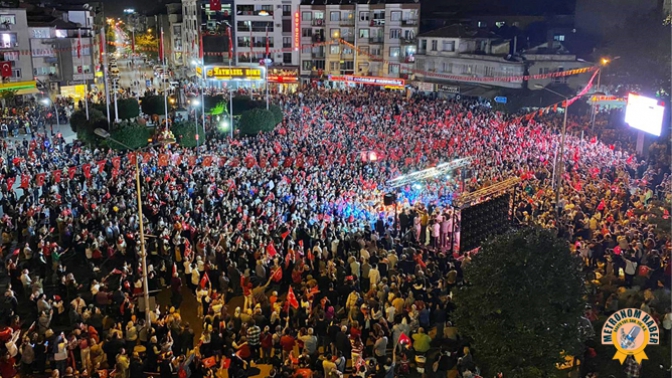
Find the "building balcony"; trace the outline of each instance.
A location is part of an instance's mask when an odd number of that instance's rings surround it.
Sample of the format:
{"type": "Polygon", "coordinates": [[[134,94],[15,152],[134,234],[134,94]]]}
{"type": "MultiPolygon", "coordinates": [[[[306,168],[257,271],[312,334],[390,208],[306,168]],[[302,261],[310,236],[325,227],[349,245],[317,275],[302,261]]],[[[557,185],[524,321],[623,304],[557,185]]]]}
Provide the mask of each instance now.
{"type": "Polygon", "coordinates": [[[312,26],[324,26],[325,24],[325,20],[323,19],[313,19],[311,23],[312,26]]]}
{"type": "Polygon", "coordinates": [[[369,44],[380,44],[384,43],[384,38],[382,37],[370,37],[369,40],[369,44]]]}
{"type": "Polygon", "coordinates": [[[344,19],[339,21],[339,26],[354,26],[355,24],[355,20],[351,18],[349,19],[344,19]]]}
{"type": "Polygon", "coordinates": [[[405,45],[413,45],[417,44],[417,38],[401,38],[401,43],[405,45]]]}
{"type": "Polygon", "coordinates": [[[413,26],[418,25],[418,20],[417,18],[414,18],[410,19],[406,19],[401,21],[403,26],[413,26]]]}
{"type": "Polygon", "coordinates": [[[320,35],[312,35],[311,40],[312,42],[316,43],[325,42],[325,40],[324,36],[320,35]]]}
{"type": "Polygon", "coordinates": [[[325,53],[323,52],[314,52],[312,53],[311,54],[311,58],[316,59],[325,59],[325,53]]]}
{"type": "Polygon", "coordinates": [[[345,36],[347,37],[342,37],[341,39],[346,42],[349,43],[354,43],[355,41],[355,40],[354,36],[345,36]]]}
{"type": "Polygon", "coordinates": [[[369,24],[370,27],[384,27],[385,23],[385,19],[372,19],[369,24]]]}

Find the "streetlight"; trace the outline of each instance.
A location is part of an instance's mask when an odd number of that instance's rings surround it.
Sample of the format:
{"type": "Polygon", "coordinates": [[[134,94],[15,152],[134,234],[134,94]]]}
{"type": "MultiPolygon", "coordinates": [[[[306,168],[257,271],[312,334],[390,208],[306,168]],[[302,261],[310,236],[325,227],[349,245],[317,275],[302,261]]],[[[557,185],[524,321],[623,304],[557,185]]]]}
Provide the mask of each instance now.
{"type": "MultiPolygon", "coordinates": [[[[53,103],[53,106],[56,117],[57,125],[57,127],[60,127],[60,122],[59,117],[58,110],[55,103],[53,103]]],[[[41,100],[43,104],[48,107],[52,104],[51,100],[49,98],[45,98],[41,100]]]]}
{"type": "MultiPolygon", "coordinates": [[[[602,57],[600,60],[600,65],[606,68],[609,64],[615,60],[620,59],[620,56],[612,58],[606,57],[602,57]]],[[[591,111],[591,130],[594,130],[594,127],[596,118],[597,108],[597,104],[594,102],[591,111]]],[[[599,91],[601,87],[601,77],[602,69],[598,69],[598,74],[597,81],[596,90],[599,91]]]]}
{"type": "Polygon", "coordinates": [[[564,111],[563,124],[561,134],[561,139],[559,149],[559,153],[556,147],[556,152],[554,164],[553,175],[556,181],[555,199],[556,207],[556,226],[560,218],[560,193],[562,189],[562,183],[563,175],[561,171],[557,169],[560,164],[564,163],[564,151],[565,143],[569,101],[570,98],[558,92],[536,83],[535,87],[545,90],[565,99],[564,104],[564,111]]]}
{"type": "MultiPolygon", "coordinates": [[[[196,131],[195,138],[197,143],[197,147],[199,147],[199,143],[198,122],[197,117],[196,119],[195,125],[196,131]]],[[[190,104],[195,108],[201,106],[201,102],[197,99],[193,99],[190,104]]],[[[205,116],[205,111],[203,106],[202,113],[203,119],[205,116]]],[[[197,112],[196,108],[194,111],[195,113],[195,118],[197,114],[197,112]]]]}
{"type": "MultiPolygon", "coordinates": [[[[107,140],[112,141],[130,150],[132,150],[136,153],[135,164],[136,194],[138,203],[138,209],[137,214],[139,222],[139,235],[141,251],[142,276],[143,280],[143,296],[145,307],[145,314],[147,326],[151,328],[150,312],[148,280],[147,277],[147,259],[145,247],[144,225],[142,209],[141,191],[139,162],[139,152],[142,148],[135,150],[123,143],[112,138],[109,132],[101,128],[95,128],[94,133],[101,138],[107,140]]],[[[144,148],[153,146],[152,144],[144,148]]]]}

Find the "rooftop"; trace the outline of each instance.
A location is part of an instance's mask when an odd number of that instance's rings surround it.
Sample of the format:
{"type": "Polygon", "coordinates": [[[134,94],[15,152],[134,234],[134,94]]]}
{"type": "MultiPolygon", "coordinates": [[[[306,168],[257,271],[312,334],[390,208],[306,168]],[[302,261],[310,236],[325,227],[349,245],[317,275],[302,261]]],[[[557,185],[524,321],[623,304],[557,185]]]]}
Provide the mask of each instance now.
{"type": "Polygon", "coordinates": [[[419,0],[301,0],[301,5],[353,5],[357,4],[362,5],[387,4],[419,4],[419,0]]]}
{"type": "Polygon", "coordinates": [[[452,25],[433,30],[419,35],[418,37],[452,38],[470,38],[495,39],[499,38],[498,36],[488,30],[480,29],[458,24],[452,25]]]}

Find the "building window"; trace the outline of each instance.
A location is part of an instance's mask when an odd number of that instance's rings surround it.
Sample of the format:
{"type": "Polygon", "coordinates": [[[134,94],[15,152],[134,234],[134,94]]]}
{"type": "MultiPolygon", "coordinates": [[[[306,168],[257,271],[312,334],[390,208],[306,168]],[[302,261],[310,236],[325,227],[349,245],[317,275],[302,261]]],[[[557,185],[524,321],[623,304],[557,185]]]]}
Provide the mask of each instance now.
{"type": "Polygon", "coordinates": [[[313,64],[312,64],[313,62],[309,60],[305,60],[303,61],[302,62],[302,66],[303,70],[312,70],[313,64]]]}
{"type": "Polygon", "coordinates": [[[400,51],[400,47],[390,47],[389,54],[389,56],[394,58],[399,57],[400,51]]]}
{"type": "Polygon", "coordinates": [[[339,62],[331,61],[333,62],[330,62],[329,66],[330,71],[337,71],[339,68],[339,62]]]}
{"type": "Polygon", "coordinates": [[[292,37],[283,37],[283,48],[291,48],[292,46],[292,37]]]}
{"type": "Polygon", "coordinates": [[[420,44],[419,53],[425,54],[424,53],[426,52],[427,48],[427,41],[426,39],[422,39],[421,41],[420,39],[420,44]]]}
{"type": "Polygon", "coordinates": [[[500,28],[504,26],[507,23],[503,21],[498,21],[500,22],[495,22],[496,27],[500,28]]]}
{"type": "Polygon", "coordinates": [[[324,12],[320,11],[315,11],[314,14],[314,19],[317,20],[323,20],[324,18],[324,12]]]}
{"type": "Polygon", "coordinates": [[[13,69],[14,77],[19,78],[21,77],[21,69],[19,68],[15,68],[13,69]]]}
{"type": "Polygon", "coordinates": [[[371,55],[373,56],[377,56],[378,57],[382,56],[381,49],[381,48],[376,46],[372,46],[370,47],[371,51],[371,55]]]}
{"type": "Polygon", "coordinates": [[[285,33],[291,33],[292,31],[292,20],[290,19],[286,19],[282,20],[282,32],[285,33]]]}
{"type": "Polygon", "coordinates": [[[442,64],[442,71],[445,73],[452,73],[453,65],[452,63],[444,62],[442,64]]]}
{"type": "Polygon", "coordinates": [[[392,11],[391,14],[391,21],[401,21],[402,17],[402,12],[398,11],[392,11]]]}
{"type": "Polygon", "coordinates": [[[390,39],[400,39],[401,35],[401,29],[390,29],[390,39]]]}
{"type": "Polygon", "coordinates": [[[340,52],[340,46],[338,45],[330,45],[330,54],[339,54],[340,52]]]}
{"type": "Polygon", "coordinates": [[[478,28],[487,28],[487,22],[481,21],[480,20],[477,24],[478,28]]]}
{"type": "Polygon", "coordinates": [[[292,62],[292,53],[283,53],[283,64],[291,64],[292,62]]]}
{"type": "Polygon", "coordinates": [[[50,38],[50,32],[49,28],[33,28],[32,31],[32,38],[41,39],[46,38],[50,38]]]}
{"type": "Polygon", "coordinates": [[[0,25],[12,25],[16,24],[16,17],[15,15],[3,14],[4,15],[0,15],[0,25]]]}
{"type": "Polygon", "coordinates": [[[364,39],[369,38],[369,29],[360,29],[359,32],[359,38],[363,38],[364,39]]]}
{"type": "Polygon", "coordinates": [[[285,16],[291,16],[291,11],[292,13],[291,6],[292,5],[282,5],[282,15],[285,16]]]}
{"type": "Polygon", "coordinates": [[[343,54],[347,55],[351,55],[353,54],[353,50],[352,49],[348,47],[344,47],[343,50],[343,54]]]}
{"type": "Polygon", "coordinates": [[[359,48],[358,47],[358,52],[363,55],[368,56],[369,54],[369,46],[364,46],[359,48]]]}
{"type": "Polygon", "coordinates": [[[367,72],[369,64],[365,62],[366,63],[359,63],[358,66],[358,72],[362,73],[363,72],[367,72]]]}
{"type": "Polygon", "coordinates": [[[3,48],[9,48],[18,47],[18,44],[17,37],[16,33],[3,33],[1,36],[0,42],[0,46],[3,48]]]}
{"type": "Polygon", "coordinates": [[[400,66],[397,64],[389,64],[388,69],[388,74],[399,74],[400,70],[400,66]]]}
{"type": "Polygon", "coordinates": [[[312,21],[312,12],[302,12],[302,20],[305,21],[312,21]]]}
{"type": "Polygon", "coordinates": [[[563,35],[555,34],[553,40],[554,38],[554,41],[564,42],[565,40],[565,35],[563,35]]]}
{"type": "Polygon", "coordinates": [[[359,16],[360,21],[369,21],[369,12],[361,12],[360,11],[359,16]]]}
{"type": "Polygon", "coordinates": [[[432,40],[431,43],[431,51],[437,51],[438,47],[437,49],[438,41],[436,40],[432,40]]]}
{"type": "Polygon", "coordinates": [[[455,43],[454,41],[444,41],[443,44],[443,51],[446,52],[452,52],[454,51],[455,43]]]}
{"type": "Polygon", "coordinates": [[[470,65],[465,65],[467,64],[463,65],[462,66],[462,74],[471,74],[472,72],[472,66],[470,65]]]}
{"type": "Polygon", "coordinates": [[[310,28],[303,28],[302,31],[302,37],[311,37],[312,35],[312,29],[310,28]]]}
{"type": "Polygon", "coordinates": [[[340,21],[340,12],[330,12],[330,21],[340,21]]]}
{"type": "Polygon", "coordinates": [[[340,62],[340,70],[343,71],[353,71],[354,69],[354,62],[352,61],[343,61],[345,62],[340,62]]]}

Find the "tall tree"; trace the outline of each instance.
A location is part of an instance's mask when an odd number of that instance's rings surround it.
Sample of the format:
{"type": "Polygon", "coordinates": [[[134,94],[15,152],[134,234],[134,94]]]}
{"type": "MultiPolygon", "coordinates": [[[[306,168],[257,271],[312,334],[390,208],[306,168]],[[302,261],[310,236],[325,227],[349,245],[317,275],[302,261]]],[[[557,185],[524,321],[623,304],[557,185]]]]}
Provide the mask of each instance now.
{"type": "Polygon", "coordinates": [[[671,62],[671,38],[672,26],[663,14],[657,9],[642,15],[635,15],[625,19],[622,25],[614,30],[607,36],[603,47],[597,50],[596,59],[603,57],[619,58],[611,61],[605,72],[608,76],[613,77],[613,81],[607,81],[608,84],[627,84],[641,87],[642,92],[652,95],[656,94],[668,97],[671,92],[670,70],[671,62]]]}
{"type": "Polygon", "coordinates": [[[155,58],[158,56],[159,46],[160,41],[150,32],[144,33],[135,33],[135,42],[136,50],[140,51],[144,53],[151,58],[155,58]]]}
{"type": "Polygon", "coordinates": [[[547,377],[556,372],[555,364],[561,361],[561,353],[579,353],[581,346],[581,334],[579,328],[584,302],[582,298],[584,291],[579,259],[571,254],[567,242],[560,239],[551,231],[535,228],[527,228],[522,230],[502,235],[485,243],[464,270],[467,285],[456,292],[454,298],[457,309],[454,315],[458,330],[471,342],[477,364],[483,368],[486,376],[493,376],[501,371],[505,377],[518,378],[536,378],[547,377]]]}

